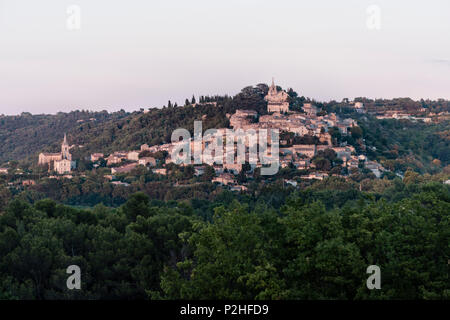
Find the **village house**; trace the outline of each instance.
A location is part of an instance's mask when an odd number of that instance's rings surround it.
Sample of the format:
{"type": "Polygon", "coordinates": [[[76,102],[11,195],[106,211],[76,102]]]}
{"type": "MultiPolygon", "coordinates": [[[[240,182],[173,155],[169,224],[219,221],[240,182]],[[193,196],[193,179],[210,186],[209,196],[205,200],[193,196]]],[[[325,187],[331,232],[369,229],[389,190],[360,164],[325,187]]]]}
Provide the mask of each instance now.
{"type": "Polygon", "coordinates": [[[137,163],[132,163],[119,167],[115,168],[111,168],[111,173],[114,174],[119,173],[117,174],[123,173],[127,173],[131,172],[135,167],[136,169],[137,163]]]}
{"type": "Polygon", "coordinates": [[[139,157],[140,151],[131,151],[127,153],[127,159],[131,161],[138,161],[139,159],[139,157]]]}
{"type": "Polygon", "coordinates": [[[8,169],[6,168],[0,168],[0,174],[8,174],[8,169]]]}
{"type": "Polygon", "coordinates": [[[365,168],[366,168],[372,171],[373,174],[378,178],[380,178],[382,173],[384,170],[383,166],[378,163],[374,161],[367,161],[365,164],[365,168]]]}
{"type": "Polygon", "coordinates": [[[249,189],[245,186],[241,185],[235,185],[230,187],[230,191],[237,192],[241,192],[246,191],[249,189]]]}
{"type": "Polygon", "coordinates": [[[118,181],[113,181],[110,183],[117,186],[121,186],[128,187],[131,185],[129,184],[124,182],[118,181]]]}
{"type": "Polygon", "coordinates": [[[236,181],[233,175],[229,173],[224,173],[212,179],[213,184],[214,183],[218,183],[222,185],[231,185],[236,183],[236,181]]]}
{"type": "Polygon", "coordinates": [[[305,113],[309,116],[316,116],[318,111],[316,106],[312,105],[312,103],[304,103],[303,107],[302,108],[305,113]]]}
{"type": "Polygon", "coordinates": [[[107,165],[120,164],[122,161],[127,159],[127,153],[122,151],[118,151],[120,152],[115,152],[109,156],[108,157],[106,160],[107,160],[107,165]]]}
{"type": "Polygon", "coordinates": [[[328,145],[316,145],[316,152],[318,153],[320,151],[326,151],[324,150],[329,149],[332,147],[328,145]]]}
{"type": "Polygon", "coordinates": [[[149,165],[154,167],[155,165],[156,167],[156,159],[152,157],[143,157],[138,160],[139,165],[143,165],[145,166],[149,165]]]}
{"type": "Polygon", "coordinates": [[[294,145],[292,148],[292,152],[295,154],[305,155],[306,157],[311,158],[315,156],[316,154],[316,145],[294,145]]]}
{"type": "Polygon", "coordinates": [[[104,154],[102,153],[93,153],[92,155],[91,153],[90,160],[93,162],[99,161],[102,158],[104,158],[104,154]]]}
{"type": "Polygon", "coordinates": [[[356,112],[361,113],[365,113],[364,104],[361,102],[355,102],[354,104],[354,108],[356,112]]]}
{"type": "Polygon", "coordinates": [[[326,173],[316,172],[306,175],[302,175],[301,177],[302,179],[313,180],[322,180],[327,177],[328,177],[328,174],[326,173]]]}
{"type": "Polygon", "coordinates": [[[242,167],[242,164],[240,163],[224,163],[223,166],[224,169],[228,170],[228,172],[233,172],[231,173],[237,174],[241,171],[242,167]]]}
{"type": "Polygon", "coordinates": [[[35,180],[23,180],[22,183],[23,186],[31,186],[36,184],[35,180]]]}
{"type": "Polygon", "coordinates": [[[310,165],[310,161],[307,159],[298,159],[293,162],[294,166],[298,169],[307,169],[310,165]]]}
{"type": "Polygon", "coordinates": [[[360,163],[360,161],[356,158],[353,156],[348,160],[347,160],[346,164],[348,168],[358,168],[360,163]]]}
{"type": "Polygon", "coordinates": [[[290,166],[292,162],[291,160],[283,159],[281,161],[280,159],[280,164],[281,168],[285,168],[290,166]]]}
{"type": "Polygon", "coordinates": [[[332,150],[336,152],[337,156],[337,158],[344,160],[345,159],[350,159],[352,152],[355,152],[355,150],[353,146],[346,146],[344,147],[333,147],[332,150]]]}
{"type": "Polygon", "coordinates": [[[306,126],[302,125],[298,125],[300,126],[290,126],[288,127],[288,131],[294,133],[298,136],[302,136],[307,135],[309,134],[309,130],[306,126]]]}
{"type": "Polygon", "coordinates": [[[253,110],[246,110],[238,109],[230,118],[230,126],[234,128],[234,129],[238,128],[242,128],[244,126],[248,124],[250,124],[252,118],[255,119],[257,118],[257,112],[253,110]]]}
{"type": "Polygon", "coordinates": [[[167,169],[163,168],[159,168],[157,169],[153,169],[152,172],[156,174],[165,175],[167,175],[167,169]]]}

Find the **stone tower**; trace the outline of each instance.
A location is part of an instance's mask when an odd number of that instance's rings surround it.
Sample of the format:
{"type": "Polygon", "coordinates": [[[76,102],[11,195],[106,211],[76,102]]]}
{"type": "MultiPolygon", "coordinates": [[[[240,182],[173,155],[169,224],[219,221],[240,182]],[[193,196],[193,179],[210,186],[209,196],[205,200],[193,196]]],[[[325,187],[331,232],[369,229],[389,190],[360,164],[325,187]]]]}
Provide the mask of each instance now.
{"type": "Polygon", "coordinates": [[[72,160],[72,158],[70,152],[70,147],[67,141],[66,133],[65,135],[64,133],[64,138],[63,142],[61,146],[61,156],[62,160],[72,160]]]}
{"type": "Polygon", "coordinates": [[[267,95],[265,99],[268,103],[268,111],[269,113],[274,112],[289,112],[289,97],[287,93],[283,91],[278,91],[273,78],[272,79],[272,83],[270,87],[267,95]]]}

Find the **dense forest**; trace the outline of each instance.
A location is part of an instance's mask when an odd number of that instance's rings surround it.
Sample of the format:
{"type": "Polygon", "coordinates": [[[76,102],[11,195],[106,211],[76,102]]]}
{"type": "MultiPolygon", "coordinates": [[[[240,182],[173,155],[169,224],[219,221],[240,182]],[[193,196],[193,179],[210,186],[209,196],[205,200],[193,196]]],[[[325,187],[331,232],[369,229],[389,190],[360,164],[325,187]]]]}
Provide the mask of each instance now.
{"type": "Polygon", "coordinates": [[[201,202],[194,198],[188,201],[157,201],[142,193],[133,194],[125,204],[116,209],[99,205],[89,209],[69,207],[50,200],[41,200],[31,204],[17,198],[1,209],[0,222],[0,299],[374,299],[450,299],[448,264],[450,253],[450,186],[431,181],[418,182],[414,176],[404,181],[398,180],[380,195],[352,190],[335,193],[335,200],[324,203],[333,192],[312,189],[292,191],[277,203],[271,202],[269,197],[244,197],[225,192],[213,202],[201,202]],[[66,290],[66,267],[77,264],[81,269],[81,290],[66,290]],[[366,267],[377,264],[381,269],[381,290],[368,290],[365,283],[367,278],[366,267]]]}

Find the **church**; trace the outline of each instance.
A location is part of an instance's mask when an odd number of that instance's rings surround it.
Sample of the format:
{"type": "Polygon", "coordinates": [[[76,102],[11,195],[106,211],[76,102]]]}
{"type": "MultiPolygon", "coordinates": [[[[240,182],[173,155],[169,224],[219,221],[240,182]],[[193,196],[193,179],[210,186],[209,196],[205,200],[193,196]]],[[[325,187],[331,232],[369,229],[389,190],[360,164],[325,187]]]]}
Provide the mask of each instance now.
{"type": "Polygon", "coordinates": [[[272,80],[272,84],[269,88],[268,94],[266,95],[265,99],[268,103],[268,111],[269,113],[276,112],[280,113],[285,112],[289,112],[289,98],[288,94],[284,91],[278,91],[273,79],[272,80]]]}
{"type": "Polygon", "coordinates": [[[61,153],[39,153],[39,159],[38,164],[41,165],[48,164],[50,169],[51,162],[53,162],[53,168],[58,174],[62,174],[70,172],[76,167],[76,162],[72,160],[72,156],[70,153],[70,147],[67,141],[66,133],[65,133],[63,142],[61,146],[61,153]]]}

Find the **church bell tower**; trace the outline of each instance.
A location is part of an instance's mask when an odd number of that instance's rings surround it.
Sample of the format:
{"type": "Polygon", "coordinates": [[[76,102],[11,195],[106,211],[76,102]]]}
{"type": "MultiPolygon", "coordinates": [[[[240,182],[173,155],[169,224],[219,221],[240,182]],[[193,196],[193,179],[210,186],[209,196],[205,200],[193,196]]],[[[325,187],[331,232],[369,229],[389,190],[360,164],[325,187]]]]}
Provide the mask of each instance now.
{"type": "Polygon", "coordinates": [[[69,143],[68,145],[67,140],[66,133],[64,136],[64,140],[61,146],[61,154],[63,161],[64,159],[71,160],[71,155],[69,149],[69,143]]]}

